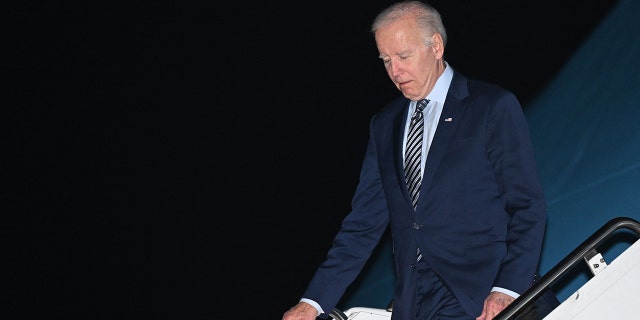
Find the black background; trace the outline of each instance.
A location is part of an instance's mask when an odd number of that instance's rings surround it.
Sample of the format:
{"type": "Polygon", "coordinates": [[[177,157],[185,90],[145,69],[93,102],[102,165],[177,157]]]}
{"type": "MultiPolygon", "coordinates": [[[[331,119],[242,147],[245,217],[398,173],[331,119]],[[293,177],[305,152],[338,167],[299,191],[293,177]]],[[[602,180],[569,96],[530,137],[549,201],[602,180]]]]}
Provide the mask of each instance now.
{"type": "MultiPolygon", "coordinates": [[[[102,319],[126,318],[237,319],[257,318],[276,319],[299,299],[317,264],[323,259],[343,216],[347,213],[367,141],[369,118],[398,92],[387,77],[368,28],[376,13],[392,2],[384,1],[320,2],[249,2],[228,4],[203,2],[73,3],[23,4],[9,9],[7,47],[12,56],[2,63],[10,82],[8,88],[17,108],[6,108],[6,155],[2,161],[2,201],[8,209],[2,233],[8,236],[8,306],[4,309],[9,319],[32,317],[102,319]]],[[[616,2],[612,1],[575,1],[523,2],[506,1],[431,1],[441,12],[450,37],[445,56],[450,65],[467,75],[493,82],[515,92],[525,108],[561,67],[616,2]]]]}

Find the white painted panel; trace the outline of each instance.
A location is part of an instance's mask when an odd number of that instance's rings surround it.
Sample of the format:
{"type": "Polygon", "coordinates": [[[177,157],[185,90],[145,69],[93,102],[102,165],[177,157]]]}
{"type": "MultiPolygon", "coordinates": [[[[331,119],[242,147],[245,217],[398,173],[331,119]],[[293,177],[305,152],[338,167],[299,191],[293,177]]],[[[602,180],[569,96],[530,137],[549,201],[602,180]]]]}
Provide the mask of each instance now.
{"type": "Polygon", "coordinates": [[[640,319],[640,240],[636,242],[623,252],[605,268],[588,281],[547,316],[543,320],[569,320],[573,319],[586,320],[619,319],[640,319]]]}

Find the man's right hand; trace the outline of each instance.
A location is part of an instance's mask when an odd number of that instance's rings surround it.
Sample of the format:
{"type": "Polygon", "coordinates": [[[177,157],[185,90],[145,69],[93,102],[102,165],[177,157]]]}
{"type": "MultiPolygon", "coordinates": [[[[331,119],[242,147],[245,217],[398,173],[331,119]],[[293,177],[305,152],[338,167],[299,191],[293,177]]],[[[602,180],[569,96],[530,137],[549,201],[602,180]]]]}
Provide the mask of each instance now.
{"type": "Polygon", "coordinates": [[[318,311],[311,305],[305,302],[300,302],[294,306],[284,313],[282,320],[315,320],[318,315],[318,311]]]}

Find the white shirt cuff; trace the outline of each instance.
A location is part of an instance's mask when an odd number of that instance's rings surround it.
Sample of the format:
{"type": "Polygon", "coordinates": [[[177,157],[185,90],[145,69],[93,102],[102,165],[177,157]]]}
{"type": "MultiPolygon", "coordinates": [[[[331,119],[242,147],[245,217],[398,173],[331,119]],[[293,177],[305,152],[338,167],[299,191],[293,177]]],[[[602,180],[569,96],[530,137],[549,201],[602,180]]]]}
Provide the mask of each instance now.
{"type": "Polygon", "coordinates": [[[519,296],[519,294],[510,290],[499,287],[493,287],[491,291],[493,292],[494,291],[503,293],[508,295],[512,297],[517,299],[519,296]]]}
{"type": "Polygon", "coordinates": [[[324,313],[324,312],[320,305],[316,302],[312,300],[304,298],[303,298],[299,301],[301,302],[305,302],[313,306],[318,312],[317,316],[324,313]]]}

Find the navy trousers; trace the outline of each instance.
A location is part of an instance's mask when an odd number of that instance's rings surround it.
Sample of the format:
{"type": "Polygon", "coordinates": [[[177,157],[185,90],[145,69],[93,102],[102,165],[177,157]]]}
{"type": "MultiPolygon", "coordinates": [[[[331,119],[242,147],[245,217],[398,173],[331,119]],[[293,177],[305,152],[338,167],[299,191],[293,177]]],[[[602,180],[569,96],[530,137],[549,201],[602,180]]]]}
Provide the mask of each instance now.
{"type": "Polygon", "coordinates": [[[475,320],[475,317],[466,314],[456,298],[433,271],[425,261],[422,260],[416,263],[416,270],[417,291],[416,320],[475,320]]]}

